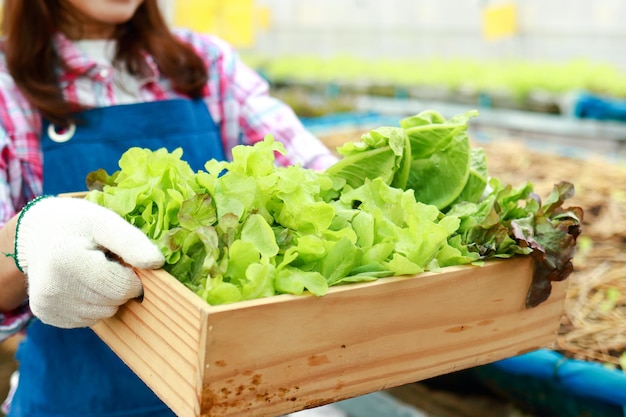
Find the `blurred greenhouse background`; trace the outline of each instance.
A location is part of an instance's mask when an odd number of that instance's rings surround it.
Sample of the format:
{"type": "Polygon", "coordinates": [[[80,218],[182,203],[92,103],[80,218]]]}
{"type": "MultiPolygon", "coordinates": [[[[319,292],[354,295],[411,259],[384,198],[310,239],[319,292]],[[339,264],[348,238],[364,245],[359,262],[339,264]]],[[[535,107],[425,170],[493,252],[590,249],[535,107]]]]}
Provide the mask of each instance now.
{"type": "Polygon", "coordinates": [[[622,68],[626,67],[626,57],[616,53],[616,48],[626,39],[626,30],[622,23],[626,17],[626,3],[619,0],[552,0],[548,1],[534,0],[515,1],[489,0],[344,0],[340,1],[322,0],[161,0],[175,25],[190,26],[198,30],[220,34],[237,46],[271,58],[307,54],[318,57],[329,57],[346,54],[361,58],[377,59],[384,58],[399,59],[423,57],[489,59],[519,59],[523,61],[540,61],[545,60],[561,62],[581,58],[614,64],[622,68]]]}
{"type": "Polygon", "coordinates": [[[582,90],[619,97],[626,95],[626,56],[617,52],[626,39],[626,29],[621,23],[626,17],[626,3],[618,0],[582,1],[552,0],[548,2],[537,0],[513,1],[479,0],[424,0],[407,2],[402,0],[241,0],[221,1],[163,0],[172,23],[220,35],[238,47],[244,58],[274,82],[308,83],[333,82],[347,88],[371,88],[381,92],[381,86],[394,86],[394,94],[476,96],[482,93],[496,96],[509,95],[517,101],[537,98],[541,94],[560,94],[582,90]]]}
{"type": "Polygon", "coordinates": [[[353,103],[346,103],[348,94],[417,98],[554,113],[571,113],[579,93],[589,93],[608,99],[626,99],[626,54],[619,53],[626,39],[626,2],[619,0],[552,0],[548,1],[534,0],[278,0],[159,0],[166,17],[173,27],[185,27],[222,37],[236,47],[245,61],[264,75],[276,89],[286,84],[293,88],[286,98],[304,116],[353,108],[353,103]],[[297,87],[322,93],[332,101],[320,110],[299,102],[301,96],[293,91],[297,87]],[[343,99],[336,102],[339,90],[343,99]]]}

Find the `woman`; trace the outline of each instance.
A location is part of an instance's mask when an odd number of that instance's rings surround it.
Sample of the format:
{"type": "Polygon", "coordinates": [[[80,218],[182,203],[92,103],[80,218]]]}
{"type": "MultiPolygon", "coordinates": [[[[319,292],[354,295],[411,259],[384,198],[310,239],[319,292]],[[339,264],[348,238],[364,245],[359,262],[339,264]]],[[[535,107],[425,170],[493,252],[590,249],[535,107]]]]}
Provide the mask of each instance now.
{"type": "Polygon", "coordinates": [[[238,60],[228,45],[218,39],[184,31],[172,33],[166,25],[154,0],[5,0],[4,38],[0,60],[0,250],[0,302],[2,338],[28,325],[25,338],[16,354],[21,367],[19,381],[8,416],[134,416],[170,416],[174,415],[87,327],[114,314],[122,303],[141,294],[141,284],[130,267],[160,268],[164,257],[145,236],[110,211],[84,200],[53,197],[59,193],[83,190],[85,174],[99,167],[114,172],[119,157],[129,146],[183,148],[185,159],[197,170],[210,158],[229,158],[233,145],[254,143],[270,133],[285,144],[289,158],[278,159],[281,164],[298,163],[319,170],[336,161],[328,149],[303,128],[291,110],[267,95],[267,84],[238,60]],[[124,259],[125,266],[106,255],[111,252],[124,259]]]}

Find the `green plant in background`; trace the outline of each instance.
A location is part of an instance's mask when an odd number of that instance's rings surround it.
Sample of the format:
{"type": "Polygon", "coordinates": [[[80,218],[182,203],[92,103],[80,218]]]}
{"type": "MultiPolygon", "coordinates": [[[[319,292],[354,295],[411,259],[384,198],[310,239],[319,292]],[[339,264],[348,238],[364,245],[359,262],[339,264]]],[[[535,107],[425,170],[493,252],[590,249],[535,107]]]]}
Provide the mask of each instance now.
{"type": "Polygon", "coordinates": [[[613,65],[581,59],[564,62],[535,62],[511,60],[493,61],[483,61],[467,58],[383,59],[370,60],[347,56],[324,58],[309,56],[297,56],[267,59],[262,57],[244,56],[244,60],[262,73],[273,83],[337,83],[345,87],[361,88],[365,85],[413,88],[426,87],[442,88],[452,92],[460,91],[490,94],[507,94],[518,102],[526,100],[536,91],[558,94],[581,90],[620,98],[626,96],[626,75],[613,65]]]}

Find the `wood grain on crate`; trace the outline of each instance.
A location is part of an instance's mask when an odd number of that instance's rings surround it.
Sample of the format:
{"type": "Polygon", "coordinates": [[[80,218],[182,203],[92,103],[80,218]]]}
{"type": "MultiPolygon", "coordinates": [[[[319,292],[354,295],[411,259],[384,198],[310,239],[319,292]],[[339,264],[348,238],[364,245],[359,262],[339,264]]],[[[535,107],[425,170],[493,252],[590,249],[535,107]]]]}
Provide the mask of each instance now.
{"type": "Polygon", "coordinates": [[[555,341],[564,302],[567,282],[555,283],[550,299],[533,309],[525,309],[524,302],[532,274],[532,259],[525,257],[489,262],[483,267],[466,266],[446,268],[438,273],[425,273],[412,277],[393,277],[366,283],[334,287],[323,297],[283,295],[219,306],[210,306],[164,271],[139,271],[145,290],[143,302],[133,301],[122,307],[117,315],[96,325],[93,330],[181,417],[214,416],[275,416],[409,383],[552,345],[555,341]]]}

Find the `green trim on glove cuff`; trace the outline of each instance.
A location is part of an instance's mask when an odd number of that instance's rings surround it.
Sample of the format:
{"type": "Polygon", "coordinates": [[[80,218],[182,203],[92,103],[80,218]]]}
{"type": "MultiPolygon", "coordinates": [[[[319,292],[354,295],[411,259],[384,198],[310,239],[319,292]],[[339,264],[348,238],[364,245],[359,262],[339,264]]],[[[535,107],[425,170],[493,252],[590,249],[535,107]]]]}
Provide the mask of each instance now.
{"type": "Polygon", "coordinates": [[[41,195],[28,202],[21,210],[17,220],[15,229],[14,249],[14,253],[10,254],[5,253],[5,257],[6,256],[13,258],[17,268],[20,272],[24,273],[24,271],[19,264],[18,257],[18,234],[21,221],[25,213],[35,204],[43,199],[49,197],[53,197],[50,195],[41,195]]]}

